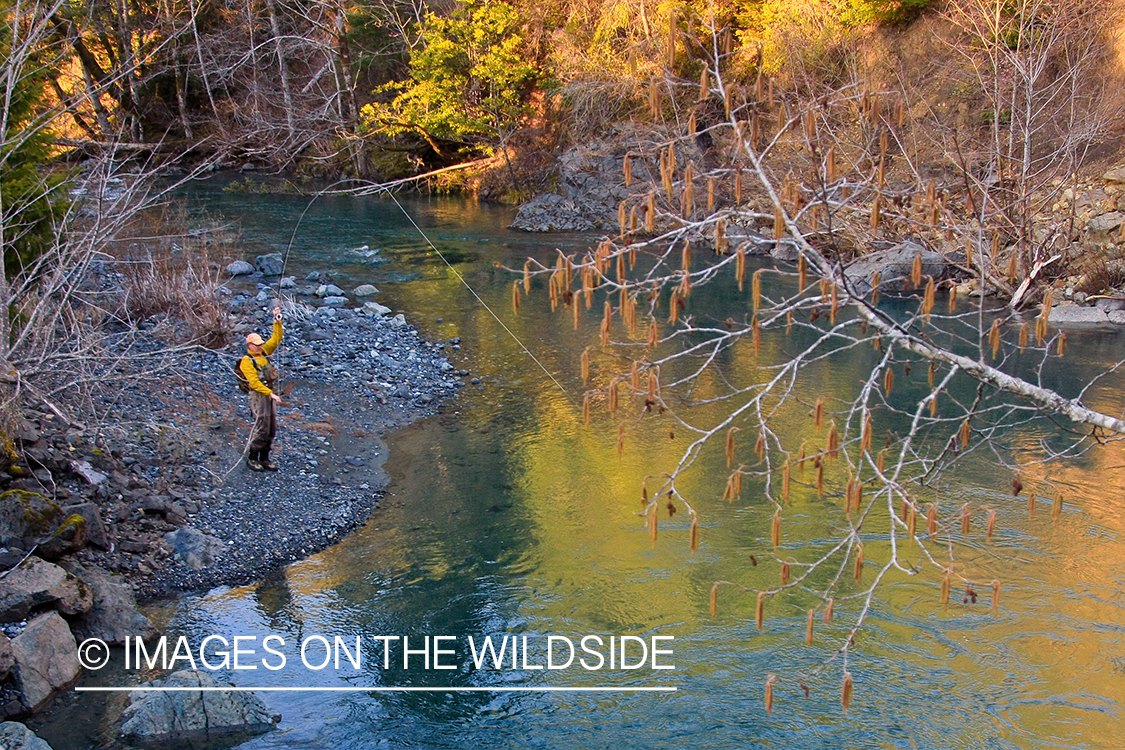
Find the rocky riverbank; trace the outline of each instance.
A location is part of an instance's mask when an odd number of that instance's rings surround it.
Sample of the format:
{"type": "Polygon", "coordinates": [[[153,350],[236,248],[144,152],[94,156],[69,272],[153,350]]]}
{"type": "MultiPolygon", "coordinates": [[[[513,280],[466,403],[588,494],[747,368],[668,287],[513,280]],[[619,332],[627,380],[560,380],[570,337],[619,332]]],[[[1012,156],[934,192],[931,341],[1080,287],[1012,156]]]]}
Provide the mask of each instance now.
{"type": "MultiPolygon", "coordinates": [[[[231,369],[243,353],[242,334],[251,329],[269,334],[277,280],[252,269],[217,291],[221,305],[241,317],[227,349],[172,348],[183,332],[179,321],[160,316],[139,322],[134,330],[118,333],[131,349],[161,360],[160,376],[144,376],[144,356],[130,360],[138,371],[125,387],[92,389],[94,404],[42,403],[27,408],[16,428],[0,482],[0,564],[7,572],[0,583],[0,717],[25,715],[47,704],[52,694],[78,678],[77,641],[92,636],[117,645],[127,636],[152,636],[156,629],[136,611],[135,600],[251,582],[288,563],[324,549],[363,522],[386,502],[383,435],[432,413],[463,386],[468,372],[451,362],[460,341],[428,342],[400,315],[371,300],[377,290],[369,286],[349,295],[321,274],[303,283],[287,280],[295,300],[337,297],[322,306],[286,301],[285,337],[272,359],[281,371],[279,430],[272,458],[283,467],[276,473],[250,473],[242,459],[250,421],[246,398],[238,389],[231,369]]],[[[269,272],[270,256],[257,262],[269,272]]]]}
{"type": "MultiPolygon", "coordinates": [[[[1125,164],[1088,177],[1069,188],[1057,180],[1032,198],[1042,209],[1033,224],[1057,229],[1035,229],[1036,258],[1044,262],[1036,283],[1048,282],[1055,290],[1051,322],[1073,326],[1125,326],[1125,168],[1125,164]]],[[[662,194],[661,159],[670,135],[649,127],[622,125],[616,134],[571,148],[558,158],[557,190],[537,197],[520,207],[511,228],[530,232],[601,231],[612,237],[621,233],[622,212],[633,232],[644,237],[645,205],[650,193],[662,194]],[[625,160],[629,159],[630,185],[625,185],[625,160]]],[[[739,217],[729,217],[724,234],[730,247],[744,246],[749,254],[770,256],[779,261],[796,260],[791,244],[773,241],[773,204],[752,189],[749,175],[739,217]]],[[[978,281],[953,268],[965,262],[964,246],[952,246],[944,236],[902,238],[941,263],[946,282],[957,287],[959,295],[979,295],[978,281]]],[[[687,164],[708,166],[716,157],[707,139],[680,139],[676,142],[677,175],[683,175],[687,164]]],[[[862,264],[865,274],[881,262],[875,256],[888,253],[896,263],[899,241],[875,242],[856,253],[855,264],[862,264]]],[[[652,234],[663,234],[685,225],[679,216],[657,210],[652,234]]],[[[695,186],[696,195],[705,196],[715,188],[717,207],[729,206],[731,198],[723,184],[709,186],[700,180],[695,186]]],[[[684,237],[694,248],[713,248],[714,236],[687,229],[684,237]]],[[[893,264],[879,270],[884,280],[897,270],[893,264]]],[[[1000,246],[999,256],[1005,265],[1012,249],[1000,246]]],[[[998,290],[990,286],[984,293],[990,296],[998,290]]]]}

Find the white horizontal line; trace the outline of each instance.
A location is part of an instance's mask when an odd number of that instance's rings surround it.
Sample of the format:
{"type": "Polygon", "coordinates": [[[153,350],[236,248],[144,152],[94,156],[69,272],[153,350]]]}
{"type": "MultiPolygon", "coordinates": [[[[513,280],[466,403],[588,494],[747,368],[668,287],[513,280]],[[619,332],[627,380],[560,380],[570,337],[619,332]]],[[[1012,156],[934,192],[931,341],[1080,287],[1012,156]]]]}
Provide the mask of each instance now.
{"type": "Polygon", "coordinates": [[[521,686],[481,687],[177,687],[77,687],[73,689],[77,692],[195,692],[199,691],[214,692],[676,692],[678,687],[651,686],[635,687],[543,687],[521,686]]]}

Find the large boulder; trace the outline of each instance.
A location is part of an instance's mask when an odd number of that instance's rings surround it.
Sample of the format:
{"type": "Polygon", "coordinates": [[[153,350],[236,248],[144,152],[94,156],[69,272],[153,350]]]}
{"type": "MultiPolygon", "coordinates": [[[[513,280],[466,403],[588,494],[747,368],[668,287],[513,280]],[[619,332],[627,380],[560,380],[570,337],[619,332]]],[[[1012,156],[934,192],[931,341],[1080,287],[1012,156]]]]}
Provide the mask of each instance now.
{"type": "Polygon", "coordinates": [[[257,256],[255,260],[255,265],[256,269],[266,276],[281,276],[284,266],[284,259],[281,253],[273,253],[264,255],[257,256]]]}
{"type": "Polygon", "coordinates": [[[232,276],[248,275],[254,273],[254,266],[243,260],[237,260],[227,265],[226,272],[232,276]]]}
{"type": "Polygon", "coordinates": [[[10,622],[22,619],[34,610],[48,608],[57,610],[68,616],[75,616],[89,611],[93,602],[93,594],[89,586],[60,567],[33,556],[28,558],[26,562],[8,573],[0,582],[0,622],[10,622]]]}
{"type": "Polygon", "coordinates": [[[59,506],[39,493],[18,489],[11,489],[0,494],[0,546],[13,546],[28,549],[42,537],[54,531],[66,517],[59,506]]]}
{"type": "Polygon", "coordinates": [[[122,645],[126,637],[140,637],[145,641],[158,635],[158,631],[151,621],[137,610],[133,589],[121,579],[96,568],[74,569],[81,579],[89,586],[93,593],[92,608],[73,622],[72,631],[78,639],[97,638],[111,645],[122,645]]]}
{"type": "Polygon", "coordinates": [[[845,268],[845,274],[855,293],[862,296],[868,294],[872,289],[875,272],[879,274],[879,286],[882,291],[891,293],[912,291],[914,287],[911,277],[916,258],[921,257],[923,277],[928,276],[936,279],[944,276],[950,266],[943,256],[916,243],[907,241],[885,250],[873,252],[860,257],[845,268]]]}
{"type": "Polygon", "coordinates": [[[221,540],[205,534],[191,527],[185,527],[166,534],[164,539],[172,545],[176,557],[193,570],[198,570],[213,564],[216,558],[225,552],[226,547],[221,540]]]}
{"type": "MultiPolygon", "coordinates": [[[[219,738],[225,735],[242,735],[259,734],[273,729],[282,716],[271,710],[254,694],[245,692],[195,691],[146,691],[139,689],[130,693],[130,703],[123,713],[121,734],[128,739],[150,742],[173,742],[194,739],[219,738]]],[[[145,683],[140,687],[187,687],[214,688],[224,686],[206,672],[193,670],[182,670],[162,679],[145,683]]]]}
{"type": "Polygon", "coordinates": [[[51,746],[45,741],[37,736],[23,724],[18,722],[8,721],[0,724],[0,746],[7,750],[52,750],[51,746]]]}
{"type": "Polygon", "coordinates": [[[28,711],[34,712],[49,700],[55,692],[70,685],[80,675],[81,667],[78,659],[76,642],[65,621],[55,612],[48,612],[32,619],[23,632],[11,641],[15,664],[14,669],[17,684],[21,693],[21,701],[28,711]]]}

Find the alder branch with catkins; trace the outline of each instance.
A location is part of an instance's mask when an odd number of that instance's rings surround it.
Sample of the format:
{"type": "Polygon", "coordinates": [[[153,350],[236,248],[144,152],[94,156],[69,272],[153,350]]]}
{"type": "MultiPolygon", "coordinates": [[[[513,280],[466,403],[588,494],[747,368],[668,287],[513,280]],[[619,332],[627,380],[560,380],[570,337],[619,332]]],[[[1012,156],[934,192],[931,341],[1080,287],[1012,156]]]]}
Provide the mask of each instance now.
{"type": "MultiPolygon", "coordinates": [[[[848,618],[847,633],[830,654],[791,678],[771,673],[766,681],[766,710],[772,712],[776,690],[790,681],[804,689],[837,659],[842,663],[841,705],[846,712],[855,688],[846,659],[888,573],[923,576],[935,587],[934,600],[947,607],[955,583],[975,602],[977,586],[990,588],[993,611],[1000,607],[1002,583],[958,566],[956,548],[981,536],[992,545],[999,521],[995,509],[944,499],[940,479],[970,455],[992,453],[1011,473],[1014,496],[1036,472],[1036,459],[1005,459],[1003,436],[1013,429],[1049,419],[1068,448],[1050,450],[1040,461],[1089,450],[1093,444],[1125,437],[1125,420],[1090,408],[1077,396],[1066,397],[1043,383],[1044,365],[1065,355],[1065,332],[1050,327],[1051,291],[1046,291],[1033,334],[1013,309],[988,311],[982,299],[964,305],[947,284],[945,313],[938,308],[939,280],[925,274],[921,253],[903,279],[857,278],[844,272],[851,248],[864,248],[876,239],[916,235],[936,246],[966,248],[956,267],[1011,295],[1019,266],[1005,278],[996,276],[999,229],[988,242],[977,199],[926,179],[909,152],[909,111],[901,97],[847,87],[812,97],[801,91],[783,91],[761,74],[752,93],[726,83],[723,56],[717,49],[700,81],[697,102],[722,101],[727,118],[707,128],[720,159],[690,159],[699,122],[693,115],[683,133],[672,133],[653,157],[660,170],[645,186],[643,148],[633,148],[623,164],[623,181],[635,191],[619,208],[619,232],[587,253],[559,254],[551,267],[531,258],[523,268],[522,294],[530,294],[534,277],[545,276],[551,310],[569,308],[578,330],[579,307],[604,296],[598,346],[583,351],[584,422],[599,429],[594,403],[604,403],[617,430],[618,456],[628,449],[629,435],[662,418],[692,439],[673,468],[644,480],[640,511],[655,548],[662,503],[685,505],[692,519],[688,542],[693,556],[701,544],[698,519],[711,501],[742,502],[770,515],[770,537],[755,555],[777,566],[776,584],[764,589],[718,580],[711,591],[711,615],[718,616],[724,587],[755,595],[756,628],[762,632],[772,602],[783,593],[806,601],[805,642],[815,642],[815,616],[848,618]],[[785,537],[785,519],[794,485],[837,502],[838,537],[820,546],[785,537]],[[866,346],[880,354],[849,395],[809,394],[800,373],[866,346]],[[713,443],[723,442],[729,475],[722,496],[685,498],[681,481],[713,443]],[[722,281],[750,297],[750,319],[693,316],[687,302],[699,288],[722,281]],[[802,417],[815,438],[788,445],[773,426],[802,417]],[[904,290],[916,308],[905,316],[880,306],[880,293],[904,290]],[[746,361],[722,356],[737,347],[754,361],[751,384],[732,362],[746,361]],[[770,253],[793,261],[767,262],[744,283],[751,257],[770,253]],[[692,387],[704,373],[716,373],[714,393],[699,398],[692,387]],[[695,183],[707,185],[706,212],[695,198],[695,183]],[[756,361],[765,345],[784,356],[756,361]],[[922,397],[913,372],[928,374],[922,397]],[[896,389],[896,372],[913,387],[896,389]],[[882,422],[887,434],[882,446],[875,436],[882,422]],[[731,242],[733,227],[742,227],[737,244],[731,242]],[[908,423],[901,435],[886,426],[908,423]],[[772,223],[768,238],[755,228],[772,223]],[[814,572],[835,570],[826,582],[814,572]],[[866,554],[886,547],[882,560],[866,554]],[[1020,365],[1034,355],[1039,367],[1020,365]]],[[[1032,516],[1040,494],[1053,494],[1052,521],[1059,521],[1064,497],[1043,478],[1027,491],[1032,516]]],[[[518,315],[520,287],[512,287],[518,315]]]]}

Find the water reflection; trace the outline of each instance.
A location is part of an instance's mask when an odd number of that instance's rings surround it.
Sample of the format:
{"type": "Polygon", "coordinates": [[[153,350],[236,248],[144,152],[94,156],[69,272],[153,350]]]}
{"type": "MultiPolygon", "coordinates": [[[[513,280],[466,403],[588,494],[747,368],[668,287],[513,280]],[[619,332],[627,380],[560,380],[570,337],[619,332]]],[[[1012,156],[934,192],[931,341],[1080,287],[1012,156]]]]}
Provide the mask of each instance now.
{"type": "MultiPolygon", "coordinates": [[[[725,578],[753,588],[777,581],[776,564],[750,562],[769,547],[769,518],[758,486],[748,484],[740,501],[720,502],[727,472],[721,446],[706,452],[681,487],[702,513],[702,549],[690,555],[686,512],[662,521],[655,551],[638,514],[642,477],[673,465],[687,443],[666,417],[628,417],[625,453],[616,455],[616,423],[601,409],[590,428],[581,426],[579,354],[593,336],[573,333],[569,317],[550,315],[543,291],[527,299],[517,319],[509,310],[510,277],[496,263],[520,267],[528,254],[550,262],[557,246],[577,246],[581,237],[540,238],[506,232],[508,212],[455,199],[410,200],[403,203],[445,255],[568,391],[564,395],[505,333],[410,227],[395,204],[379,199],[330,198],[313,205],[294,238],[289,273],[332,268],[350,283],[372,282],[431,337],[461,336],[482,390],[470,389],[440,417],[390,439],[394,500],[363,529],[336,546],[257,585],[184,601],[171,627],[191,633],[372,635],[618,634],[675,635],[675,672],[503,671],[473,668],[463,652],[452,672],[386,669],[376,660],[354,669],[233,675],[241,685],[675,685],[674,694],[270,694],[267,701],[286,716],[280,730],[247,743],[246,748],[327,747],[655,747],[686,743],[702,748],[757,747],[1118,747],[1125,678],[1111,660],[1125,656],[1125,549],[1121,545],[1125,453],[1118,444],[1028,470],[1027,483],[1062,488],[1067,511],[1054,523],[1046,500],[1032,517],[985,456],[969,456],[930,490],[943,508],[987,501],[999,514],[997,537],[958,549],[958,569],[974,579],[1004,581],[1003,606],[993,617],[986,602],[940,607],[936,576],[890,575],[847,666],[856,678],[856,700],[845,718],[840,709],[836,666],[805,695],[793,678],[832,656],[857,616],[858,603],[841,604],[834,624],[817,623],[814,645],[804,645],[805,613],[815,598],[799,590],[769,601],[763,634],[754,627],[754,597],[724,590],[718,618],[707,614],[711,582],[725,578]],[[773,717],[763,711],[764,683],[771,672],[780,677],[773,717]],[[349,250],[365,244],[380,249],[380,265],[349,250]]],[[[207,212],[239,219],[249,254],[286,247],[304,200],[206,192],[207,212]]],[[[821,553],[842,525],[840,499],[797,484],[786,518],[783,551],[804,562],[821,553]]],[[[865,346],[803,372],[798,387],[849,399],[878,353],[865,346]]],[[[1048,368],[1046,382],[1068,388],[1075,370],[1092,370],[1120,356],[1119,339],[1072,334],[1066,371],[1048,368]]],[[[796,329],[792,338],[765,335],[762,356],[739,344],[721,355],[746,382],[809,337],[796,329]]],[[[787,443],[821,440],[802,405],[785,406],[774,421],[787,443]]],[[[692,295],[690,312],[727,311],[733,286],[718,284],[692,295]]],[[[1010,439],[1016,457],[1042,456],[1043,427],[1033,426],[1010,439]]],[[[1124,381],[1109,378],[1087,401],[1112,411],[1124,381]]],[[[926,392],[925,371],[898,380],[902,389],[926,392]]],[[[703,378],[695,395],[704,398],[723,386],[703,378]]],[[[872,542],[866,558],[876,564],[889,553],[872,542]]],[[[878,431],[901,427],[888,417],[878,431]]],[[[820,586],[835,572],[818,572],[820,586]]],[[[593,332],[597,315],[582,322],[593,332]]]]}

